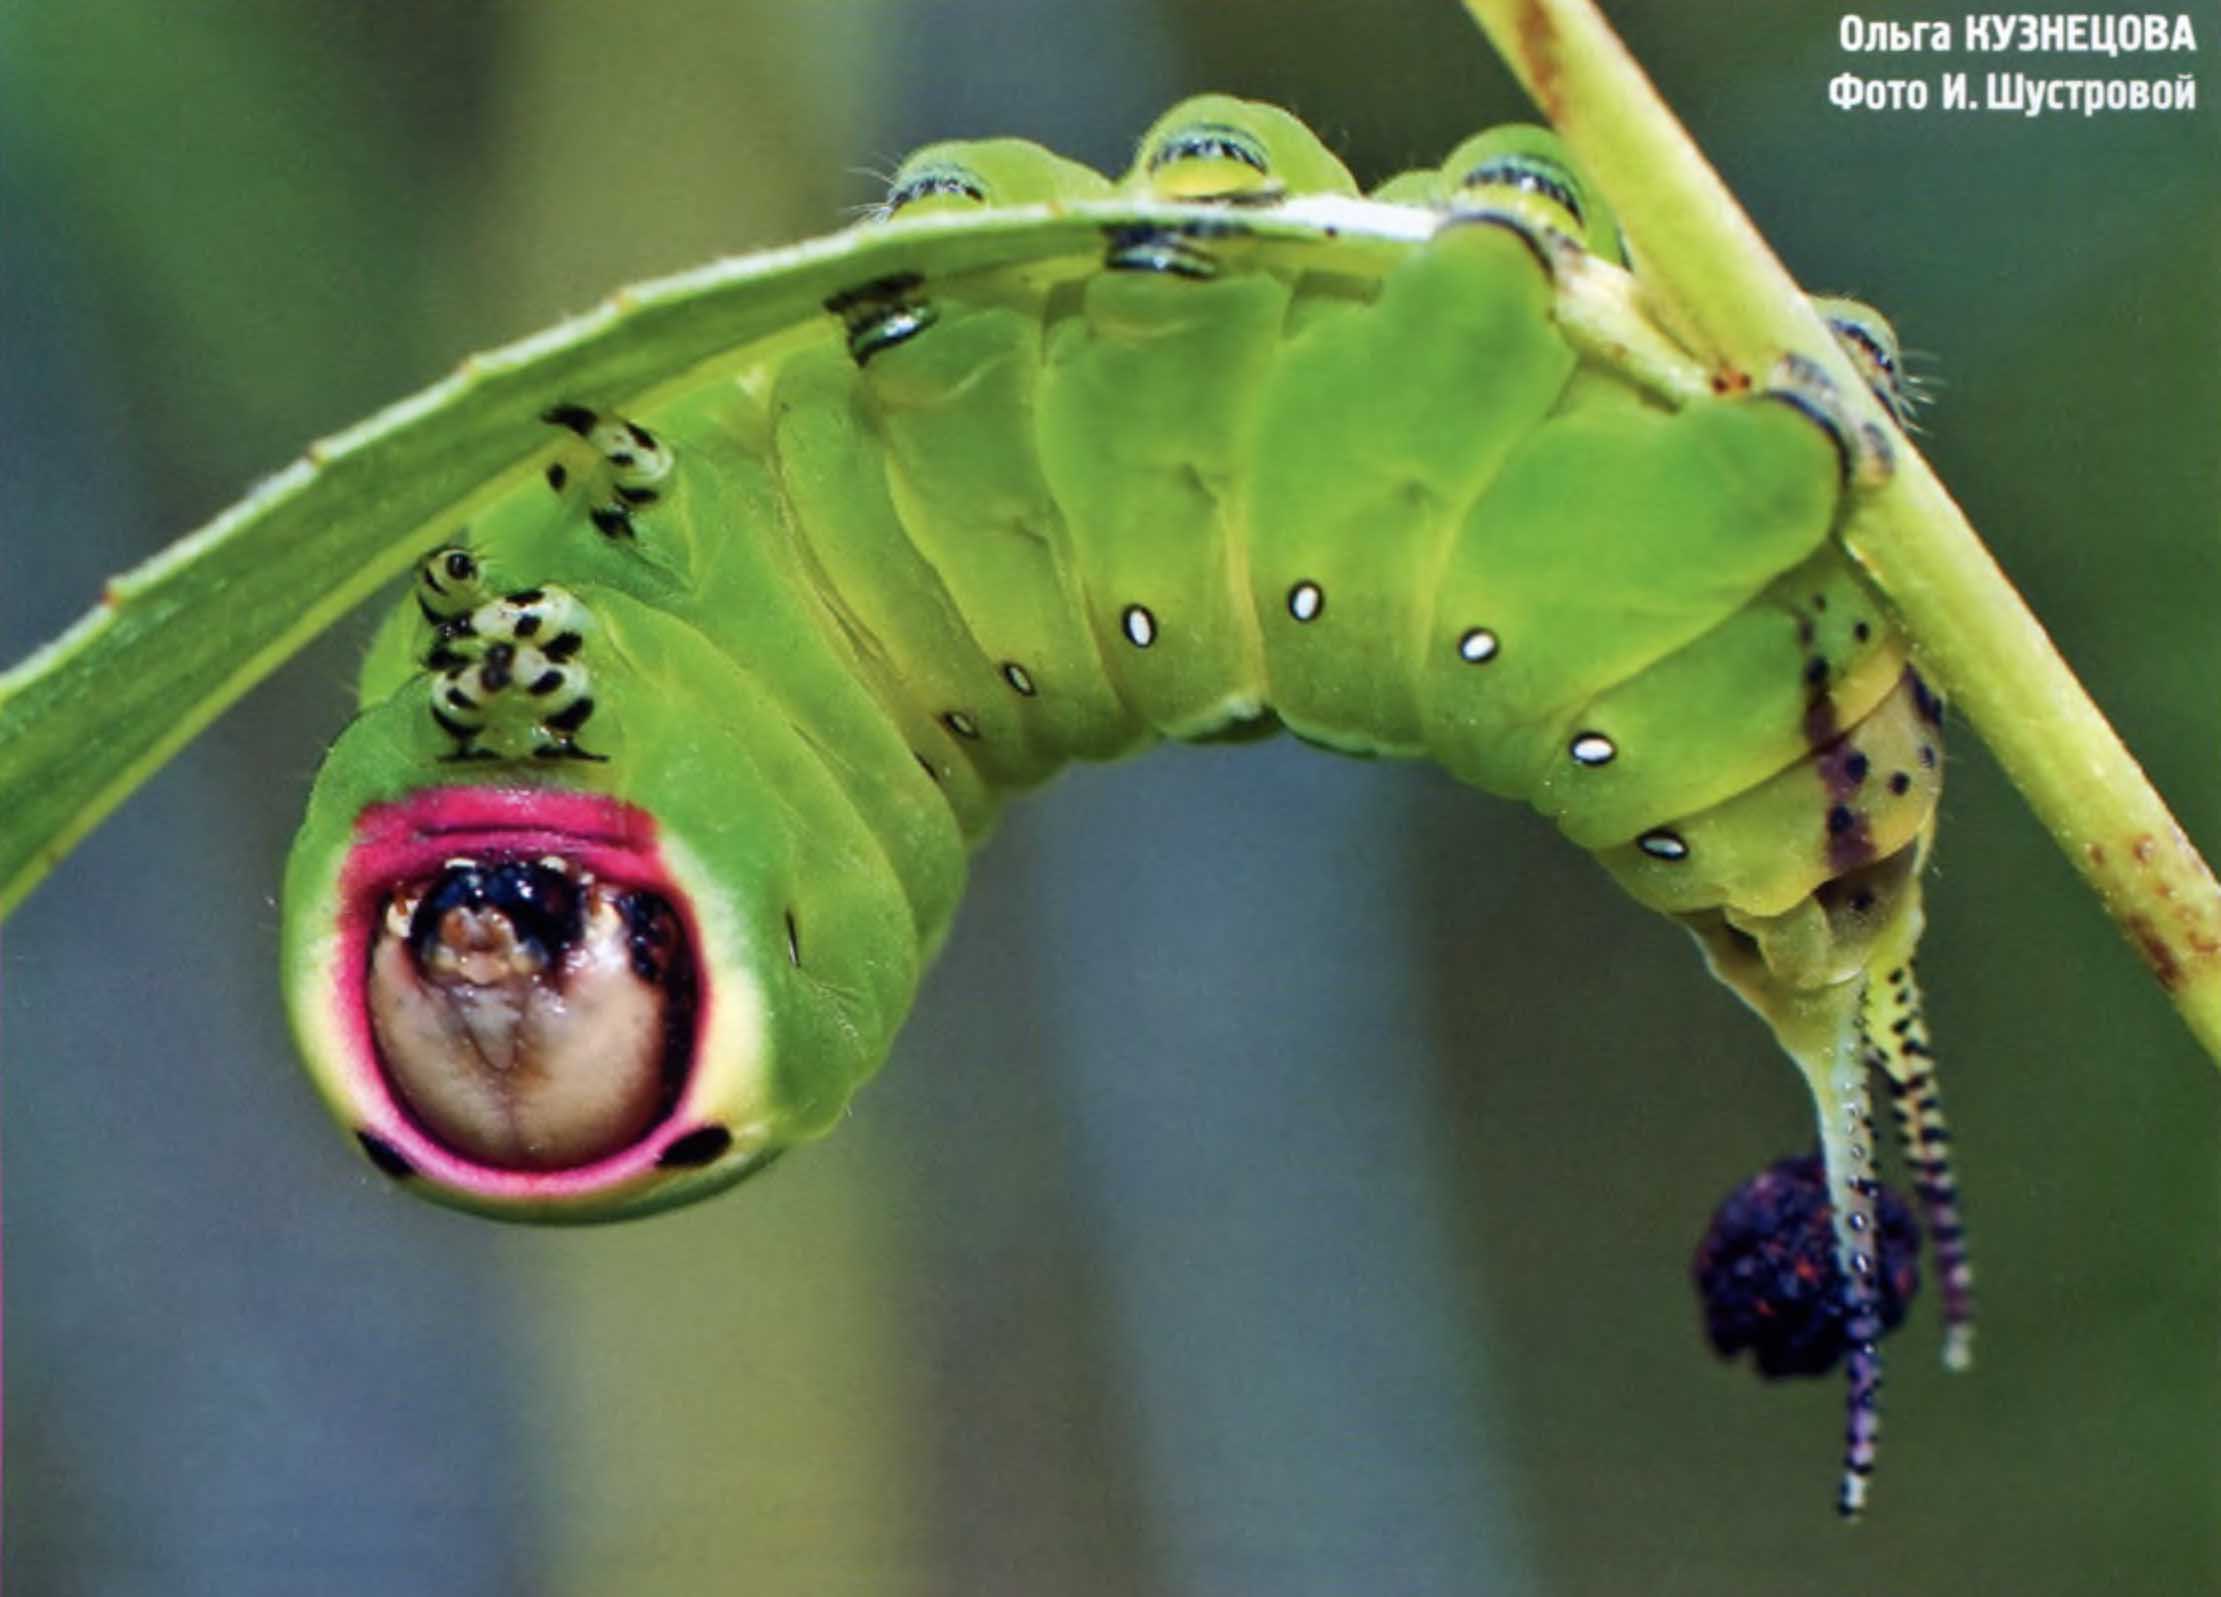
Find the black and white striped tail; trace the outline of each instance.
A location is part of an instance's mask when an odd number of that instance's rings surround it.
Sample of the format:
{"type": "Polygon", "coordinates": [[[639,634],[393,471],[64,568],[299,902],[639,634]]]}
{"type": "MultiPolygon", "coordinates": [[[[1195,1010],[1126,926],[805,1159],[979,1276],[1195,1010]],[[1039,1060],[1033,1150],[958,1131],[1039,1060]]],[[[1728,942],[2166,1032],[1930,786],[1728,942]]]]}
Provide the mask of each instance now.
{"type": "Polygon", "coordinates": [[[1975,1323],[1972,1272],[1950,1149],[1950,1138],[1913,967],[1908,959],[1870,977],[1860,1020],[1870,1060],[1887,1078],[1904,1158],[1920,1202],[1924,1224],[1934,1247],[1944,1330],[1943,1364],[1954,1372],[1971,1366],[1975,1323]]]}

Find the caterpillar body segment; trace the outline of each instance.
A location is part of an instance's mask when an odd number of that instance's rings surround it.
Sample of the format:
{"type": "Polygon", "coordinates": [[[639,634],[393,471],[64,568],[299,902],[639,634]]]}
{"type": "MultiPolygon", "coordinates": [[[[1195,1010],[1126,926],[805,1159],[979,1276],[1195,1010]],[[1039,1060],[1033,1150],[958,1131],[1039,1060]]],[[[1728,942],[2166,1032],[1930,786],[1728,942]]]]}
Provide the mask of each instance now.
{"type": "Polygon", "coordinates": [[[1458,212],[1497,210],[1509,212],[1532,226],[1559,231],[1581,243],[1593,257],[1615,264],[1624,264],[1624,246],[1616,216],[1602,195],[1587,186],[1571,167],[1555,134],[1537,125],[1511,124],[1478,133],[1452,151],[1437,174],[1424,203],[1458,212]]]}
{"type": "Polygon", "coordinates": [[[1578,359],[1550,321],[1551,284],[1519,237],[1507,229],[1485,226],[1450,229],[1385,276],[1371,305],[1318,319],[1287,340],[1256,420],[1256,452],[1279,463],[1274,471],[1247,474],[1236,515],[1247,539],[1248,608],[1259,618],[1270,705],[1291,730],[1321,745],[1365,753],[1416,754],[1430,749],[1421,694],[1440,646],[1434,603],[1463,515],[1562,396],[1578,359]]]}
{"type": "Polygon", "coordinates": [[[1154,198],[1251,204],[1288,195],[1356,195],[1359,191],[1353,176],[1305,124],[1280,107],[1221,94],[1203,94],[1184,100],[1167,111],[1141,136],[1134,164],[1120,184],[1126,191],[1154,198]]]}
{"type": "MultiPolygon", "coordinates": [[[[1833,536],[1886,455],[1793,358],[1763,393],[1730,400],[1660,383],[1578,333],[1626,251],[1613,219],[1541,129],[1498,130],[1390,187],[1433,217],[1424,241],[1315,269],[1251,236],[1274,206],[1356,193],[1347,172],[1286,112],[1208,96],[1168,112],[1115,184],[1016,141],[930,146],[897,172],[884,217],[1092,203],[1111,193],[1187,205],[1104,228],[1098,261],[879,273],[826,297],[823,318],[624,393],[571,395],[543,412],[547,454],[434,549],[363,671],[363,711],[329,756],[288,874],[286,957],[294,1023],[322,1090],[380,1171],[433,1198],[516,1219],[608,1219],[702,1196],[828,1129],[883,1057],[1002,803],[1073,761],[1284,728],[1331,749],[1431,758],[1472,785],[1534,804],[1641,901],[1684,922],[1718,975],[1770,1023],[1813,1091],[1852,1340],[1849,1483],[1862,1484],[1876,1434],[1869,1066],[1904,1087],[1921,1189],[1966,1303],[1954,1191],[1908,964],[1941,770],[1936,711],[1892,622],[1833,536]]],[[[1887,324],[1859,306],[1840,313],[1877,386],[1896,382],[1887,324]]]]}
{"type": "Polygon", "coordinates": [[[1113,189],[1110,181],[1091,169],[1061,157],[1033,142],[1012,138],[971,141],[945,141],[923,147],[906,158],[896,172],[877,218],[881,220],[982,209],[1107,198],[1113,189]]]}

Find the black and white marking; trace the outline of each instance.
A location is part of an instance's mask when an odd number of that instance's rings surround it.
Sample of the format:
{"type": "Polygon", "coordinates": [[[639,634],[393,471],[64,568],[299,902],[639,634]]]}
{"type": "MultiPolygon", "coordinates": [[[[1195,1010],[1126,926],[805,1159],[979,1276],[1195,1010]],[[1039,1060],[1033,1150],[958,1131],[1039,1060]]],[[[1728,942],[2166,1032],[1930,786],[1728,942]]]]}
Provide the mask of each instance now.
{"type": "Polygon", "coordinates": [[[1610,763],[1616,756],[1618,751],[1612,740],[1598,732],[1583,732],[1575,737],[1569,745],[1568,751],[1572,759],[1582,766],[1594,768],[1610,763]]]}
{"type": "Polygon", "coordinates": [[[850,356],[859,369],[879,354],[896,347],[932,327],[939,318],[936,309],[921,296],[924,277],[915,272],[892,274],[832,295],[823,302],[823,309],[843,320],[850,356]]]}
{"type": "Polygon", "coordinates": [[[484,589],[483,574],[467,552],[437,552],[420,571],[420,603],[434,626],[433,643],[422,662],[431,674],[429,711],[438,727],[457,744],[449,759],[522,758],[601,759],[579,747],[574,737],[594,713],[590,671],[576,659],[592,616],[569,591],[554,586],[526,589],[482,602],[466,613],[436,621],[424,590],[446,577],[451,595],[484,589]]]}
{"type": "Polygon", "coordinates": [[[1292,618],[1300,624],[1315,621],[1324,610],[1324,592],[1316,582],[1303,581],[1291,588],[1287,597],[1287,607],[1292,618]]]}
{"type": "Polygon", "coordinates": [[[1146,649],[1156,641],[1157,625],[1154,615],[1146,608],[1139,605],[1130,605],[1122,612],[1121,625],[1125,637],[1134,647],[1146,649]]]}
{"type": "Polygon", "coordinates": [[[1499,644],[1496,634],[1488,628],[1476,627],[1465,632],[1458,641],[1457,650],[1460,658],[1469,664],[1482,664],[1491,660],[1498,654],[1499,644]]]}
{"type": "MultiPolygon", "coordinates": [[[[588,520],[600,534],[615,541],[636,537],[631,512],[657,502],[662,495],[657,485],[670,475],[675,462],[671,448],[639,424],[616,415],[605,415],[575,402],[562,402],[541,412],[540,421],[575,434],[600,456],[600,463],[585,475],[588,520]]],[[[561,462],[551,462],[544,471],[548,486],[560,495],[566,492],[572,475],[561,462]]]]}

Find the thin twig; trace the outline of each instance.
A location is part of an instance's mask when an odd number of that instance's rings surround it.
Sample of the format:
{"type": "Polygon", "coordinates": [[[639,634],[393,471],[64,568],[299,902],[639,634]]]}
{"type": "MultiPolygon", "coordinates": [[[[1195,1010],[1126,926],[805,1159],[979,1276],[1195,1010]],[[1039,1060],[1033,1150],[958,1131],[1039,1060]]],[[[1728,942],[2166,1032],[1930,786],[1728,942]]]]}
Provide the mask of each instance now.
{"type": "Polygon", "coordinates": [[[1845,529],[1844,542],[1895,605],[1913,641],[1920,667],[1961,709],[2103,903],[2205,1049],[2221,1064],[2221,885],[1927,464],[1893,427],[1771,251],[1590,0],[1462,0],[1615,208],[1638,249],[1641,272],[1708,346],[1729,389],[1764,377],[1784,350],[1820,361],[1865,422],[1891,430],[1897,466],[1887,482],[1867,492],[1845,529]]]}

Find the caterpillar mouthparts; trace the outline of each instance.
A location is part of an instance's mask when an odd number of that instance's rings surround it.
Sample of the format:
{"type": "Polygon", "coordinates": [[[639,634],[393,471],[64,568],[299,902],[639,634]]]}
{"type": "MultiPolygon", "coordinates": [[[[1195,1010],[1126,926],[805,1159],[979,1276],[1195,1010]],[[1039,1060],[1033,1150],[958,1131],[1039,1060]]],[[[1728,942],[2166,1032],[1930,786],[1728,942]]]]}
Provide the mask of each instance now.
{"type": "Polygon", "coordinates": [[[691,1040],[696,976],[679,918],[660,896],[607,883],[560,855],[531,860],[454,858],[436,876],[400,883],[390,894],[368,958],[367,1005],[381,1065],[396,1095],[429,1134],[458,1155],[511,1170],[559,1170],[603,1159],[639,1141],[668,1109],[672,1082],[684,1077],[691,1040]]]}

